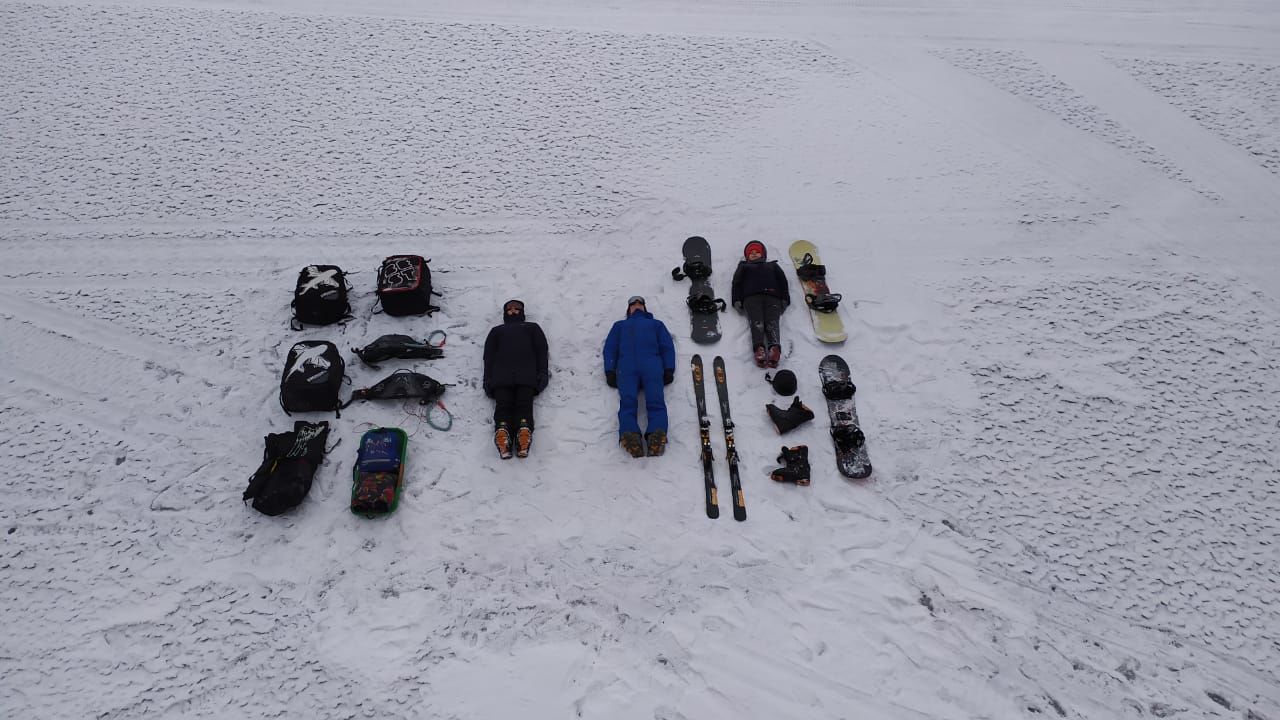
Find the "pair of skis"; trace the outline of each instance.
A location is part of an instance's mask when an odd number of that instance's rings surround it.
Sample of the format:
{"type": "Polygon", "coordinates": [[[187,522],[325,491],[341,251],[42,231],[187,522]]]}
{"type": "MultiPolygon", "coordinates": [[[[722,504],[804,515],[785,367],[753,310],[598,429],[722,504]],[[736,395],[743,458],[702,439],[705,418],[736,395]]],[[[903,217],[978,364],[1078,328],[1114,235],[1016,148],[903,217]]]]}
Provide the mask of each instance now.
{"type": "MultiPolygon", "coordinates": [[[[694,354],[691,363],[693,382],[699,419],[700,437],[707,516],[714,519],[719,517],[719,504],[713,469],[714,460],[710,437],[710,419],[707,408],[704,384],[704,368],[701,355],[694,354]]],[[[740,522],[746,519],[745,501],[739,474],[738,455],[734,440],[734,426],[730,414],[727,381],[724,358],[716,356],[713,361],[713,370],[723,426],[730,477],[734,517],[740,522]]]]}

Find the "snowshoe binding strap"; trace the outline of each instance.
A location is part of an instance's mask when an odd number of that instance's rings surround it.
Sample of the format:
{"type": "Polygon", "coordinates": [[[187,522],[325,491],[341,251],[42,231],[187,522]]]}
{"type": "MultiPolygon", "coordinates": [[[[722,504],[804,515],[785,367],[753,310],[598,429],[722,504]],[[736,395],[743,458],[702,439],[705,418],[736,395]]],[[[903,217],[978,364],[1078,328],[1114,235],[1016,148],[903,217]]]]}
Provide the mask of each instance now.
{"type": "Polygon", "coordinates": [[[369,388],[354,390],[351,398],[343,407],[357,400],[373,400],[419,398],[421,404],[425,405],[437,401],[445,391],[446,386],[423,374],[408,370],[399,370],[369,388]]]}
{"type": "Polygon", "coordinates": [[[681,267],[673,268],[672,273],[673,280],[679,281],[686,278],[697,279],[702,279],[710,276],[712,272],[710,265],[701,261],[690,261],[684,263],[681,267]]]}
{"type": "Polygon", "coordinates": [[[693,313],[704,314],[712,314],[725,311],[727,306],[725,301],[720,298],[714,298],[709,295],[703,294],[691,295],[687,298],[687,304],[689,308],[693,313]]]}
{"type": "Polygon", "coordinates": [[[834,313],[842,299],[842,295],[837,293],[828,293],[824,294],[806,294],[805,299],[809,307],[818,312],[827,313],[834,313]]]}
{"type": "Polygon", "coordinates": [[[845,379],[832,379],[823,384],[823,394],[829,400],[845,400],[853,398],[856,392],[856,385],[849,380],[845,379]]]}
{"type": "Polygon", "coordinates": [[[837,447],[843,450],[855,450],[863,446],[865,439],[864,433],[857,426],[851,425],[839,425],[831,428],[831,435],[837,447]]]}
{"type": "Polygon", "coordinates": [[[803,281],[811,281],[825,279],[826,275],[826,269],[824,265],[814,263],[812,255],[807,252],[796,270],[797,276],[803,281]]]}

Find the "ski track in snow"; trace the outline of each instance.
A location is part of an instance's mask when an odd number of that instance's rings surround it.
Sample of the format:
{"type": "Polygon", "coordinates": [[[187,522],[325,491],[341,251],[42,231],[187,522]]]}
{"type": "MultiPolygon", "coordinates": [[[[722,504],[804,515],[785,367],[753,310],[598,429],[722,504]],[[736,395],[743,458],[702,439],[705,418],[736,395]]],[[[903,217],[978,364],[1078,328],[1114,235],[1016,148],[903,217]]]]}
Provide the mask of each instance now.
{"type": "MultiPolygon", "coordinates": [[[[948,48],[934,51],[936,55],[991,82],[1004,90],[1027,99],[1039,108],[1055,115],[1067,123],[1085,132],[1095,135],[1137,157],[1143,162],[1154,167],[1171,179],[1196,185],[1190,177],[1157,150],[1109,117],[1099,108],[1091,104],[1068,86],[1044,71],[1032,58],[1017,50],[971,48],[948,48]]],[[[1209,198],[1216,198],[1210,190],[1197,186],[1195,191],[1209,198]]]]}
{"type": "MultiPolygon", "coordinates": [[[[1057,178],[1023,148],[1002,148],[1000,127],[975,131],[894,87],[891,76],[802,41],[244,12],[0,4],[0,379],[0,458],[7,498],[0,510],[1,714],[17,717],[576,717],[669,720],[759,717],[944,719],[1077,717],[1280,718],[1275,469],[1277,304],[1201,258],[1177,258],[1176,243],[1142,235],[1144,207],[1120,207],[1079,177],[1057,178]],[[684,286],[664,275],[693,231],[710,237],[722,294],[742,241],[761,236],[780,259],[789,237],[812,236],[823,250],[851,337],[847,346],[876,475],[861,484],[836,478],[812,371],[823,354],[800,307],[783,315],[786,356],[819,419],[785,440],[810,444],[815,485],[796,489],[766,480],[779,444],[761,410],[773,398],[746,357],[746,323],[729,312],[718,346],[688,344],[684,286]],[[334,424],[336,440],[305,504],[282,518],[259,517],[238,500],[268,433],[291,425],[275,401],[282,359],[298,339],[332,339],[344,351],[353,388],[368,386],[400,365],[365,369],[346,350],[388,332],[426,333],[447,331],[446,358],[414,366],[446,384],[451,432],[429,429],[414,405],[353,404],[334,424]],[[615,403],[599,375],[599,344],[628,294],[642,293],[679,340],[667,458],[630,461],[615,447],[615,403]],[[500,462],[489,444],[491,403],[479,392],[480,348],[504,301],[515,295],[552,342],[552,383],[536,403],[539,428],[529,460],[500,462]],[[687,367],[691,353],[727,356],[749,522],[701,518],[697,433],[687,367]],[[406,498],[394,517],[370,522],[345,511],[356,438],[377,423],[411,432],[406,498]],[[395,251],[431,256],[443,309],[430,319],[399,320],[372,312],[377,261],[395,251]],[[288,331],[288,300],[299,267],[331,261],[353,273],[355,319],[338,327],[288,331]]],[[[1172,184],[1213,194],[1087,100],[1012,54],[959,48],[941,55],[1155,168],[1172,184]]],[[[1260,70],[1241,79],[1256,132],[1242,141],[1266,157],[1272,74],[1260,70]]],[[[1204,108],[1221,102],[1216,84],[1162,90],[1204,108]]],[[[712,408],[716,472],[727,512],[727,476],[716,408],[712,408]]]]}
{"type": "Polygon", "coordinates": [[[1261,165],[1274,173],[1280,173],[1280,65],[1226,60],[1203,60],[1112,57],[1111,62],[1130,73],[1146,86],[1163,96],[1202,125],[1249,153],[1261,165]]]}

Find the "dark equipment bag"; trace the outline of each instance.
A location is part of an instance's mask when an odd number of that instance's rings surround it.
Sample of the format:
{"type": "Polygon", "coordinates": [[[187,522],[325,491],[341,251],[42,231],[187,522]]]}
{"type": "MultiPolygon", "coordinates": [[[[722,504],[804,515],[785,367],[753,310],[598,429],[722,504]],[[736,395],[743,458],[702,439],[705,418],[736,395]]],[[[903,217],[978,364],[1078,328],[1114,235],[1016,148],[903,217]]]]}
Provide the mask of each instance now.
{"type": "Polygon", "coordinates": [[[324,457],[329,427],[327,422],[310,423],[297,420],[293,431],[266,435],[264,439],[265,445],[263,462],[251,477],[242,498],[246,502],[252,501],[252,507],[265,515],[276,516],[297,506],[309,493],[315,472],[324,457]]]}
{"type": "Polygon", "coordinates": [[[392,316],[429,315],[440,308],[431,304],[431,295],[438,295],[432,289],[429,261],[418,255],[398,255],[385,258],[379,270],[377,286],[377,295],[385,313],[392,316]]]}
{"type": "Polygon", "coordinates": [[[419,398],[421,404],[425,405],[437,401],[447,387],[426,375],[408,370],[398,370],[369,388],[354,390],[351,397],[343,408],[357,400],[402,399],[419,398]]]}
{"type": "MultiPolygon", "coordinates": [[[[388,334],[380,337],[362,349],[353,348],[353,352],[366,364],[376,369],[379,363],[389,359],[436,359],[444,357],[443,338],[438,346],[430,344],[431,336],[425,341],[417,340],[407,335],[397,334],[388,334]]],[[[444,336],[443,331],[437,330],[431,334],[444,336]]]]}
{"type": "Polygon", "coordinates": [[[301,330],[304,324],[317,325],[329,325],[352,317],[348,296],[350,287],[342,270],[335,265],[309,265],[300,271],[295,288],[292,304],[294,315],[290,326],[295,330],[301,330]]]}
{"type": "Polygon", "coordinates": [[[338,411],[341,406],[339,391],[344,378],[345,364],[336,346],[328,341],[303,341],[294,345],[289,352],[280,386],[280,403],[286,413],[338,411]]]}

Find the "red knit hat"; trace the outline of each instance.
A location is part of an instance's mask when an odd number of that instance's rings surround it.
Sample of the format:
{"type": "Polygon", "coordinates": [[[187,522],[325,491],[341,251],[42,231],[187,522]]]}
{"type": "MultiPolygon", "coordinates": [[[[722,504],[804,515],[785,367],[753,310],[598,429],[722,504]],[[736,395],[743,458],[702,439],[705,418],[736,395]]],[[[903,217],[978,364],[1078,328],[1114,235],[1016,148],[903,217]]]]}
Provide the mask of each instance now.
{"type": "Polygon", "coordinates": [[[743,257],[747,258],[753,248],[757,249],[763,258],[767,258],[767,250],[765,246],[761,241],[749,241],[744,247],[743,252],[743,257]]]}

